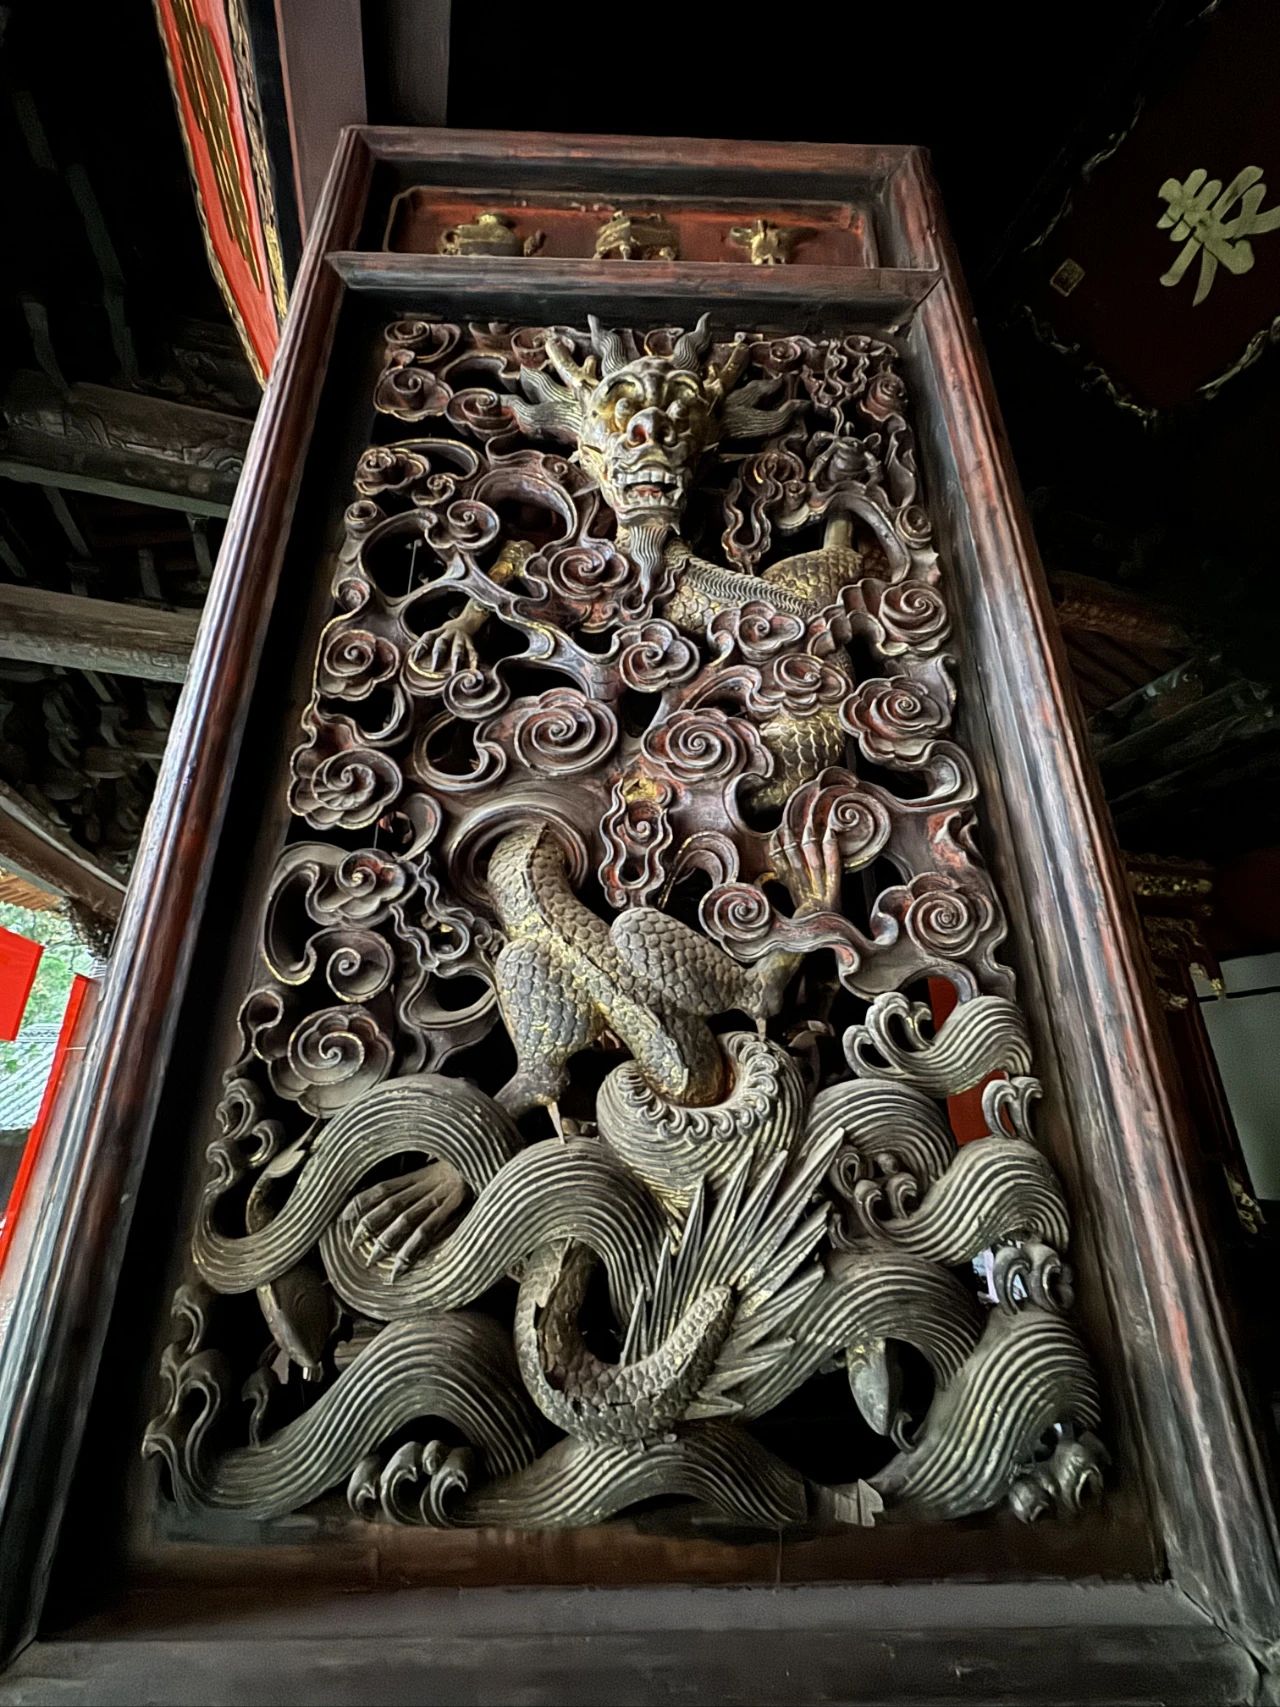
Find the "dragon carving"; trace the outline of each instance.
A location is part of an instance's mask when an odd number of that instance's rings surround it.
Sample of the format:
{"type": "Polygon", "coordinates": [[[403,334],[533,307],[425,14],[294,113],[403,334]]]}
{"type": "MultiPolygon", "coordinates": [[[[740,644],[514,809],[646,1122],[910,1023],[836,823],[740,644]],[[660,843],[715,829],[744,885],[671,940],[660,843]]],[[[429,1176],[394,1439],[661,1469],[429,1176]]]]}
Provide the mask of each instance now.
{"type": "Polygon", "coordinates": [[[395,323],[373,401],[388,431],[359,460],[289,794],[298,833],[280,855],[261,924],[261,979],[241,1007],[242,1050],[228,1072],[157,1414],[145,1438],[179,1504],[274,1518],[342,1489],[358,1515],[433,1525],[580,1526],[657,1496],[688,1498],[733,1523],[764,1526],[955,1518],[1009,1502],[1022,1517],[1075,1509],[1100,1480],[1098,1391],[1070,1319],[1066,1204],[1029,1123],[1038,1088],[1011,974],[999,959],[1003,910],[977,851],[973,768],[951,734],[950,623],[920,495],[896,351],[871,337],[719,336],[704,319],[688,332],[395,323]],[[752,1426],[833,1369],[847,1377],[848,1475],[816,1484],[752,1426]],[[941,1100],[979,1089],[988,1135],[958,1147],[941,1100]],[[231,1302],[256,1294],[256,1335],[231,1302]]]}

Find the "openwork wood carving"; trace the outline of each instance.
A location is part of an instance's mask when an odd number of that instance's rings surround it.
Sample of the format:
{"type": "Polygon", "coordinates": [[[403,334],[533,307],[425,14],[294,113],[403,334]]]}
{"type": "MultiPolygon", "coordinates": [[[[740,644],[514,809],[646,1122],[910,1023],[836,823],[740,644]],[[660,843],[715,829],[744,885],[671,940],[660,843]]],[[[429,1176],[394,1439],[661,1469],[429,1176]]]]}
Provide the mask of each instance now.
{"type": "Polygon", "coordinates": [[[430,1525],[581,1526],[658,1496],[690,1499],[739,1524],[959,1518],[1009,1501],[1023,1518],[1075,1509],[1101,1476],[1096,1385],[1071,1321],[1065,1201],[1029,1127],[1038,1087],[1011,974],[998,957],[1005,917],[976,847],[974,774],[951,732],[950,629],[892,346],[862,335],[818,340],[693,331],[460,326],[411,319],[392,325],[374,401],[388,432],[360,458],[289,794],[298,831],[279,859],[261,929],[261,980],[243,1002],[241,1057],[229,1068],[159,1413],[146,1438],[182,1504],[272,1517],[342,1489],[360,1515],[430,1525]],[[807,1393],[842,1393],[842,1474],[818,1479],[806,1447],[807,1393]],[[957,1147],[941,1099],[981,1087],[988,1135],[957,1147]],[[930,1016],[948,984],[957,1001],[937,1027],[930,1016]]]}

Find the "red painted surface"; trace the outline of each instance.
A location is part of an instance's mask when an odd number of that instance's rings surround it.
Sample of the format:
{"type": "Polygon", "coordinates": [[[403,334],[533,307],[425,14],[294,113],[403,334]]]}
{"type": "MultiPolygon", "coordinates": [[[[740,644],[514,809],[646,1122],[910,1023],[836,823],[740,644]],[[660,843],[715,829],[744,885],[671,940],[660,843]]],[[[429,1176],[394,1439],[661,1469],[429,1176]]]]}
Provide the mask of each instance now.
{"type": "MultiPolygon", "coordinates": [[[[987,1126],[982,1110],[982,1094],[986,1084],[1003,1074],[994,1074],[970,1090],[947,1098],[948,1118],[957,1143],[961,1145],[987,1135],[987,1126]]],[[[935,1029],[939,1028],[958,1003],[954,986],[946,979],[928,979],[929,995],[935,1029]]]]}
{"type": "Polygon", "coordinates": [[[224,1],[218,0],[157,0],[157,12],[170,66],[190,162],[207,227],[208,241],[239,313],[263,378],[268,373],[280,337],[271,286],[271,269],[258,204],[255,178],[224,1]],[[219,134],[217,125],[210,126],[208,97],[191,74],[193,41],[203,52],[215,55],[218,69],[217,110],[225,98],[225,116],[235,162],[221,158],[224,177],[233,177],[243,203],[253,261],[247,260],[235,235],[235,224],[210,143],[210,133],[219,134]]]}
{"type": "Polygon", "coordinates": [[[0,1270],[4,1264],[18,1219],[50,1124],[52,1108],[66,1067],[70,1046],[76,1034],[82,1009],[93,980],[77,974],[73,981],[39,1111],[29,1134],[0,1225],[0,1270]]]}
{"type": "Polygon", "coordinates": [[[16,1039],[44,949],[42,945],[0,926],[0,1040],[12,1041],[16,1039]]]}

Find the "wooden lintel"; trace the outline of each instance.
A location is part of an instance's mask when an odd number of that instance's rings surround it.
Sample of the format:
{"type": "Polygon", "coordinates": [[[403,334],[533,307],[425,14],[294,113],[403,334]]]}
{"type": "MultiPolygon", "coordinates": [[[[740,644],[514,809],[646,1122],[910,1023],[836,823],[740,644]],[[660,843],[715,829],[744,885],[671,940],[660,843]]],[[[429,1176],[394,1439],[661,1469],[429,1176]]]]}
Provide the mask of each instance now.
{"type": "Polygon", "coordinates": [[[52,893],[79,901],[96,915],[114,920],[120,913],[124,896],[124,882],[14,790],[0,781],[0,864],[52,893]]]}
{"type": "Polygon", "coordinates": [[[0,443],[0,476],[69,490],[91,492],[205,515],[226,516],[239,478],[251,424],[233,416],[164,399],[92,385],[74,385],[64,395],[39,373],[23,372],[16,375],[0,403],[4,434],[0,443]]]}
{"type": "Polygon", "coordinates": [[[197,614],[162,610],[143,605],[125,604],[29,587],[0,584],[0,657],[91,670],[158,681],[182,682],[198,625],[197,614]]]}
{"type": "Polygon", "coordinates": [[[595,306],[605,315],[613,304],[646,313],[734,310],[776,319],[811,319],[823,312],[839,312],[847,321],[887,328],[905,327],[939,280],[934,269],[791,265],[769,268],[711,262],[649,261],[635,263],[506,257],[460,261],[452,256],[357,251],[331,253],[325,258],[350,291],[398,297],[417,292],[430,293],[433,300],[470,299],[477,286],[506,313],[550,313],[552,305],[595,306]]]}

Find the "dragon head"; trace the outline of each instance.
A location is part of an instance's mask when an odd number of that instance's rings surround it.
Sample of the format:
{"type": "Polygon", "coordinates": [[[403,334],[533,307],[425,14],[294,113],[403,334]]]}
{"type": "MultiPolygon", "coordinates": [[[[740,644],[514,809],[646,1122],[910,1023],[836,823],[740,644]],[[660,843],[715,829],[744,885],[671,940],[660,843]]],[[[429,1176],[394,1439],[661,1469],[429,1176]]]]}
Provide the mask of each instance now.
{"type": "Polygon", "coordinates": [[[718,367],[713,360],[714,337],[705,313],[693,330],[674,337],[669,355],[639,353],[633,334],[603,329],[595,316],[589,316],[591,352],[580,365],[568,340],[552,334],[545,340],[549,367],[521,375],[530,400],[512,399],[512,408],[525,429],[576,441],[580,463],[593,475],[622,530],[669,533],[677,529],[703,453],[723,439],[765,435],[779,430],[797,405],[789,402],[772,409],[756,407],[757,398],[772,382],[758,380],[733,391],[750,354],[748,344],[739,337],[718,367]]]}

